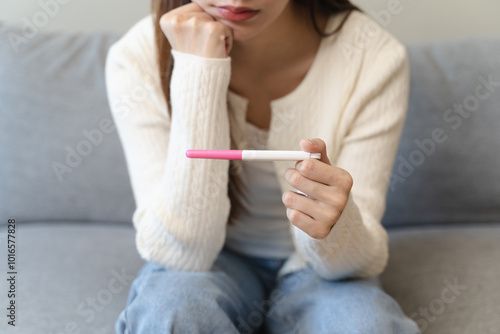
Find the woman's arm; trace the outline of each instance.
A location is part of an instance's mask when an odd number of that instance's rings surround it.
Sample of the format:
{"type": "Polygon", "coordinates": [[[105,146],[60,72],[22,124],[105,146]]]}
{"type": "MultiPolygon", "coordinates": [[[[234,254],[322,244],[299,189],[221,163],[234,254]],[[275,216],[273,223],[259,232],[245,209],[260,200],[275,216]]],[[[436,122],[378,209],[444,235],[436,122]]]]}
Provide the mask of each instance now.
{"type": "Polygon", "coordinates": [[[175,64],[171,81],[172,118],[169,117],[161,88],[156,64],[151,18],[147,18],[137,25],[110,49],[106,65],[106,83],[112,113],[123,147],[137,207],[132,219],[136,230],[136,245],[142,258],[175,270],[198,271],[208,270],[223,246],[230,205],[227,190],[229,160],[188,159],[185,155],[186,149],[229,149],[230,143],[226,98],[230,77],[230,58],[208,58],[172,51],[175,64]]]}
{"type": "Polygon", "coordinates": [[[353,115],[348,125],[348,131],[343,141],[339,156],[332,164],[349,172],[354,182],[344,210],[328,235],[322,239],[315,239],[297,227],[293,226],[295,240],[299,250],[319,275],[326,279],[338,279],[348,277],[364,277],[379,275],[386,266],[388,255],[388,236],[380,221],[385,209],[385,201],[388,184],[406,113],[409,85],[409,75],[408,60],[405,48],[398,43],[382,50],[373,49],[365,55],[362,71],[355,89],[346,109],[348,114],[353,115]]]}

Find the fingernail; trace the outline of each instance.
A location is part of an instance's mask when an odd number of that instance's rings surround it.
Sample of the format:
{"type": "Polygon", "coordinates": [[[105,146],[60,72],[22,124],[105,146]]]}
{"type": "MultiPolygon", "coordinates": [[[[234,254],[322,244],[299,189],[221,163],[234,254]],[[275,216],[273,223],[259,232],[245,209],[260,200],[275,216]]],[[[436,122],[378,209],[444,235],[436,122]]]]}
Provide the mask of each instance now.
{"type": "Polygon", "coordinates": [[[306,141],[313,145],[315,144],[311,141],[312,140],[307,139],[306,140],[306,141]]]}

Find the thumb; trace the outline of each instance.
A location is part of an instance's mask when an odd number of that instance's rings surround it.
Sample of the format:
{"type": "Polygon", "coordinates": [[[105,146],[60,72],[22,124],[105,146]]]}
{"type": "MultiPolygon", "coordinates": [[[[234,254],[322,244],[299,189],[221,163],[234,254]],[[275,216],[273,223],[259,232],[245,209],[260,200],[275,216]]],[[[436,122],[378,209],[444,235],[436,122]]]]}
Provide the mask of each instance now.
{"type": "Polygon", "coordinates": [[[312,153],[321,153],[321,159],[318,159],[321,161],[329,165],[331,165],[326,153],[326,145],[324,141],[322,139],[318,138],[313,138],[315,139],[302,139],[300,142],[301,149],[304,151],[312,153]]]}
{"type": "Polygon", "coordinates": [[[232,50],[233,44],[233,38],[234,38],[232,29],[228,27],[226,27],[225,32],[225,40],[226,56],[227,58],[230,54],[232,50]]]}

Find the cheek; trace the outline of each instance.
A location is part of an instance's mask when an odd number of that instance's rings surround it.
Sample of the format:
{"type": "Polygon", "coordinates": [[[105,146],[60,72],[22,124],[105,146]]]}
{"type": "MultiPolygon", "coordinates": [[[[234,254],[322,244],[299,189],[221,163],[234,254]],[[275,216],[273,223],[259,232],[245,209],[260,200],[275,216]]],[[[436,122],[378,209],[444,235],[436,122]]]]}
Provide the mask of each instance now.
{"type": "Polygon", "coordinates": [[[272,16],[273,20],[275,20],[285,11],[289,11],[291,8],[292,3],[288,0],[274,0],[266,2],[266,6],[267,10],[270,16],[272,16]]]}
{"type": "Polygon", "coordinates": [[[207,7],[208,5],[207,1],[203,0],[191,0],[191,2],[196,4],[203,8],[207,7]]]}
{"type": "Polygon", "coordinates": [[[200,0],[202,1],[198,0],[191,0],[191,2],[196,4],[201,7],[201,8],[205,10],[205,6],[204,1],[200,0]]]}

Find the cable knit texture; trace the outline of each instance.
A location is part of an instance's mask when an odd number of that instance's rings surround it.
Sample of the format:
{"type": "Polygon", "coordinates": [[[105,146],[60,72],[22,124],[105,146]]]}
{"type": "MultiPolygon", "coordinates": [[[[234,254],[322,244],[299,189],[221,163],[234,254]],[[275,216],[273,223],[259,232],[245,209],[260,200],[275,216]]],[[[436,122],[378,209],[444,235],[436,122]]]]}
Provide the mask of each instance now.
{"type": "MultiPolygon", "coordinates": [[[[106,80],[111,110],[124,150],[137,207],[132,218],[136,232],[136,243],[139,254],[146,260],[154,262],[172,270],[201,271],[209,270],[225,242],[227,220],[230,209],[230,201],[227,193],[229,160],[190,159],[185,156],[186,149],[230,149],[230,128],[239,127],[238,146],[244,148],[246,112],[249,101],[228,89],[231,75],[231,58],[205,58],[172,50],[174,65],[171,83],[172,118],[169,117],[162,93],[156,61],[152,17],[148,16],[131,28],[109,51],[106,67],[106,80]]],[[[409,76],[407,53],[402,45],[370,18],[360,12],[352,12],[340,33],[323,39],[315,59],[305,78],[293,92],[271,102],[271,120],[267,149],[300,150],[299,141],[304,138],[321,138],[327,145],[327,154],[332,164],[345,169],[353,176],[354,184],[345,209],[329,235],[324,239],[314,239],[290,223],[295,250],[278,273],[279,277],[310,265],[324,279],[376,276],[386,267],[388,255],[387,233],[380,223],[385,207],[385,195],[405,117],[408,96],[409,76]]],[[[284,170],[295,165],[294,161],[274,161],[282,193],[293,189],[284,178],[284,170]]],[[[343,14],[330,17],[326,30],[332,31],[342,20],[343,14]]]]}

